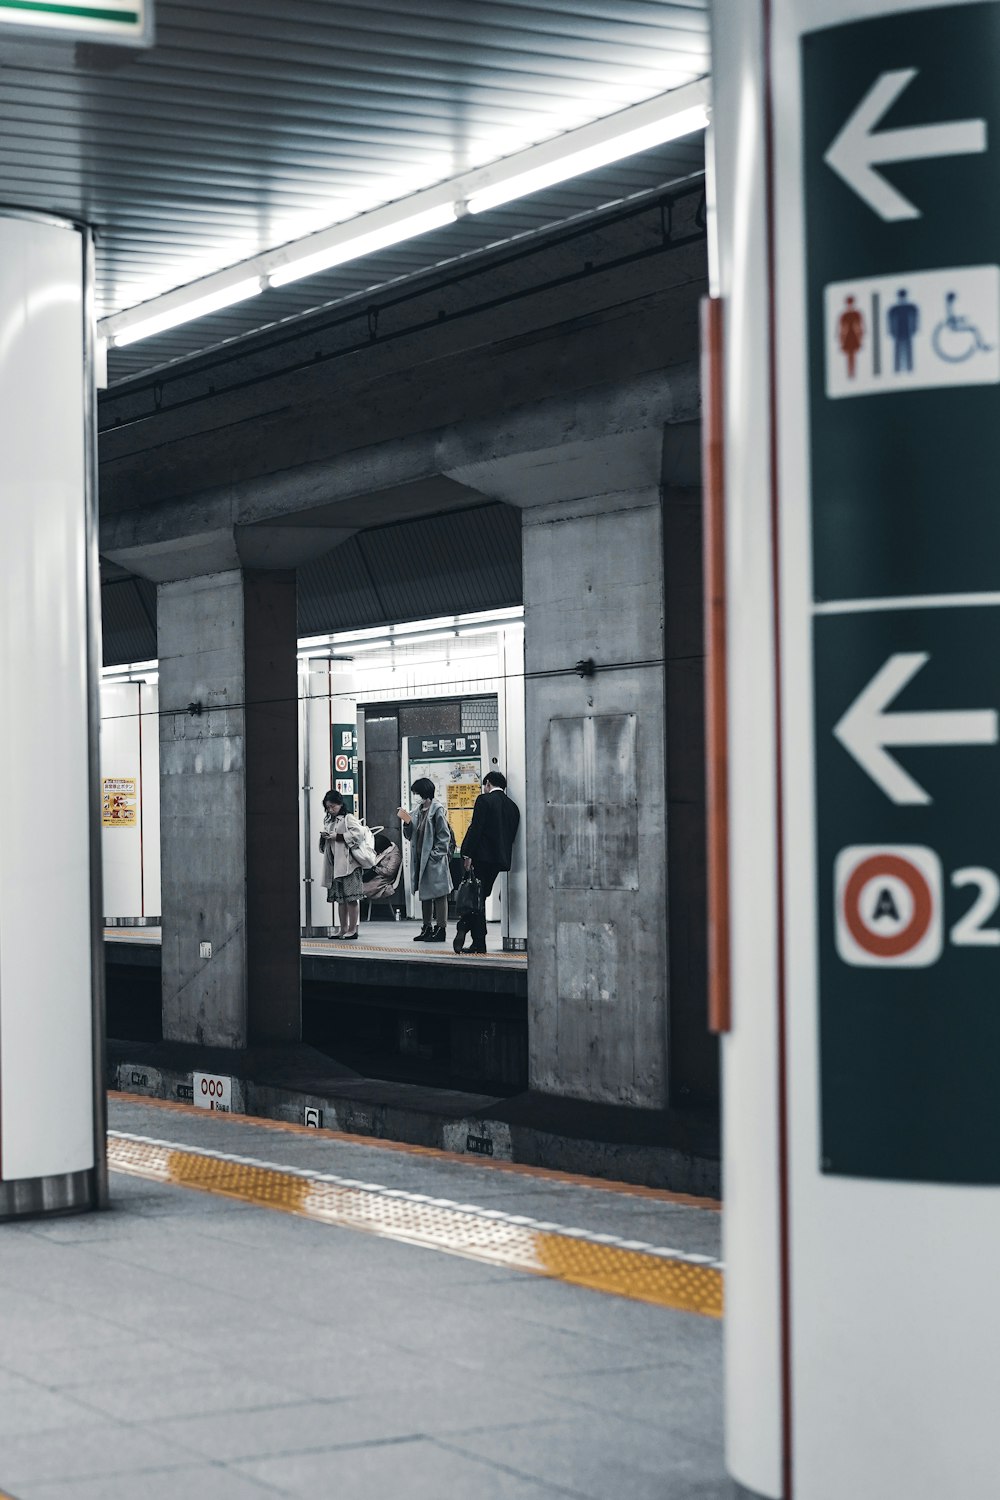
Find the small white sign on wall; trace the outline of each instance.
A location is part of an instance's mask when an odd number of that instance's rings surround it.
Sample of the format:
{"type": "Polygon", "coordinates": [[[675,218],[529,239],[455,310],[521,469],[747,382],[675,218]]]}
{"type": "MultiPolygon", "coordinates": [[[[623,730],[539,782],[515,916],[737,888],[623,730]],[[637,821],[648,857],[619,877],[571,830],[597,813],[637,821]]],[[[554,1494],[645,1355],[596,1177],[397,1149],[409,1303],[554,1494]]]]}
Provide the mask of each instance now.
{"type": "Polygon", "coordinates": [[[153,0],[6,0],[0,0],[0,26],[14,33],[44,33],[63,37],[68,41],[82,40],[117,45],[151,46],[153,41],[153,0]]]}
{"type": "Polygon", "coordinates": [[[224,1112],[232,1112],[232,1078],[227,1076],[195,1072],[193,1078],[194,1103],[196,1107],[224,1112]]]}

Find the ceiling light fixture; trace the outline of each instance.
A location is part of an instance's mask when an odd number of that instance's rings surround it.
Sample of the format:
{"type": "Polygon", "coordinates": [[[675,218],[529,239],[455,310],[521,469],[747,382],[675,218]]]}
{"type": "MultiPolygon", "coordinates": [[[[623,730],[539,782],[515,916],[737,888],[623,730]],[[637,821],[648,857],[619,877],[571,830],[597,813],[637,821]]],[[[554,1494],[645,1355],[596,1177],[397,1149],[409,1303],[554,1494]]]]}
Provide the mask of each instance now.
{"type": "Polygon", "coordinates": [[[445,226],[456,219],[456,208],[453,200],[428,208],[417,208],[406,214],[407,199],[316,234],[274,253],[273,260],[283,257],[283,262],[266,271],[268,285],[276,288],[445,226]]]}
{"type": "Polygon", "coordinates": [[[111,318],[101,325],[101,332],[109,337],[112,347],[124,347],[134,342],[236,304],[260,293],[262,289],[261,276],[253,275],[224,286],[214,285],[199,292],[200,282],[183,289],[184,298],[173,292],[130,311],[138,316],[113,327],[117,320],[111,318]],[[146,305],[150,310],[144,318],[138,315],[146,305]]]}
{"type": "MultiPolygon", "coordinates": [[[[469,194],[468,211],[474,215],[599,168],[706,128],[708,121],[706,103],[700,101],[691,106],[638,123],[626,130],[606,128],[621,123],[621,116],[614,116],[572,133],[578,143],[574,149],[565,150],[566,136],[549,143],[549,160],[541,160],[533,165],[517,167],[518,158],[509,159],[514,171],[498,176],[496,181],[469,194]],[[583,141],[584,134],[593,136],[592,140],[583,141]]],[[[637,105],[629,114],[641,114],[646,107],[637,105]]],[[[499,163],[497,173],[508,163],[499,163]]],[[[538,148],[536,155],[543,155],[542,148],[538,148]]]]}
{"type": "Polygon", "coordinates": [[[686,85],[396,201],[260,254],[101,320],[97,332],[118,348],[237,303],[269,287],[277,288],[441,228],[468,213],[476,214],[706,128],[711,87],[707,78],[686,85]]]}

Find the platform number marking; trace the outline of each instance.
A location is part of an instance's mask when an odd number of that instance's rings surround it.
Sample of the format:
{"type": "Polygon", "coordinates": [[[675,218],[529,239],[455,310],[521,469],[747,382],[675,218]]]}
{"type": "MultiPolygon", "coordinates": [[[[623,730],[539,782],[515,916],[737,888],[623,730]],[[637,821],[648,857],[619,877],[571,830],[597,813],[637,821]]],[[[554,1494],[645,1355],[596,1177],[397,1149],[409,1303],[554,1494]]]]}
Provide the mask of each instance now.
{"type": "Polygon", "coordinates": [[[232,1108],[232,1078],[222,1075],[213,1075],[195,1072],[193,1076],[193,1101],[196,1107],[223,1112],[230,1112],[232,1108]]]}
{"type": "Polygon", "coordinates": [[[939,959],[942,947],[942,877],[940,861],[935,852],[922,846],[849,846],[838,854],[835,871],[837,951],[844,962],[856,966],[891,966],[926,967],[939,959]]]}
{"type": "MultiPolygon", "coordinates": [[[[923,846],[850,846],[840,851],[835,864],[836,942],[838,955],[845,963],[858,967],[928,967],[941,957],[944,945],[942,865],[936,852],[923,846]]],[[[949,885],[956,891],[974,888],[974,901],[950,929],[947,940],[955,947],[1000,947],[1000,928],[988,926],[1000,907],[1000,876],[990,868],[970,865],[953,871],[949,885]]]]}

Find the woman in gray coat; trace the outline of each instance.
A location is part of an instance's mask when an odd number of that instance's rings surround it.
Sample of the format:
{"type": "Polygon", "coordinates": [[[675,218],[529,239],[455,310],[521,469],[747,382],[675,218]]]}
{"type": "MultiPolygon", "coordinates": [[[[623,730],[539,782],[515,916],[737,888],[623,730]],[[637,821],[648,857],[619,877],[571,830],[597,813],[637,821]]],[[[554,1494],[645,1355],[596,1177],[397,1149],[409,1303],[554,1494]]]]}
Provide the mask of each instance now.
{"type": "Polygon", "coordinates": [[[405,837],[411,845],[410,862],[412,886],[422,902],[423,927],[413,941],[426,942],[444,942],[446,938],[447,900],[452,887],[448,856],[450,851],[451,833],[444,806],[435,798],[435,784],[425,777],[412,783],[411,792],[422,800],[414,815],[401,807],[397,810],[405,837]]]}

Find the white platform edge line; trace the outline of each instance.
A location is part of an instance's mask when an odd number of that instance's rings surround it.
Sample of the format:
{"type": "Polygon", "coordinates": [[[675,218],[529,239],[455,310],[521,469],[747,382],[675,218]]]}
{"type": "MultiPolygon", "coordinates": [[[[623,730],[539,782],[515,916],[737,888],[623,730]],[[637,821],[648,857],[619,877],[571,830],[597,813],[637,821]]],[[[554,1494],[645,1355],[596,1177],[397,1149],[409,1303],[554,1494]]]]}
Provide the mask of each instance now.
{"type": "MultiPolygon", "coordinates": [[[[724,1262],[704,1254],[684,1251],[577,1228],[559,1225],[497,1210],[486,1210],[472,1205],[366,1182],[268,1161],[110,1129],[107,1137],[140,1145],[151,1146],[191,1156],[205,1157],[242,1166],[254,1167],[293,1176],[310,1183],[329,1185],[349,1190],[403,1200],[418,1206],[432,1206],[469,1217],[484,1217],[520,1228],[543,1233],[555,1233],[568,1237],[720,1270],[724,1269],[724,1262]]],[[[109,1164],[109,1171],[117,1170],[114,1164],[109,1164]]]]}

